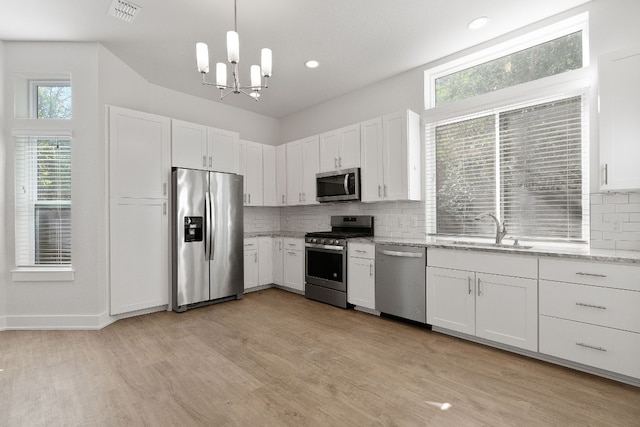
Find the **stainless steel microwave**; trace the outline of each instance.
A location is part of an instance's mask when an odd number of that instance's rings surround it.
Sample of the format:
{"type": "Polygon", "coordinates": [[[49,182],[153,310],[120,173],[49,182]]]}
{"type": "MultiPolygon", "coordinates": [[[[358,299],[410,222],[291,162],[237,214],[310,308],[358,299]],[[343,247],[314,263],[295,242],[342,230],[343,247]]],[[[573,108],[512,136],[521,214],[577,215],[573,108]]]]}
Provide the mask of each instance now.
{"type": "Polygon", "coordinates": [[[326,202],[345,201],[360,200],[360,168],[349,169],[316,174],[316,180],[317,200],[320,202],[326,202]]]}

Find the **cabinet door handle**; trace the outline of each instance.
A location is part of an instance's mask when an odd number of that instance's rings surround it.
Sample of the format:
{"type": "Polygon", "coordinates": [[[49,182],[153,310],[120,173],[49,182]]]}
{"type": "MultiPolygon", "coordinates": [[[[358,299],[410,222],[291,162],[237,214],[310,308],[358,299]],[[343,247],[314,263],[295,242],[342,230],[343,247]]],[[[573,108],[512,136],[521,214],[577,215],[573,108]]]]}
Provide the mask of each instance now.
{"type": "Polygon", "coordinates": [[[207,166],[206,159],[207,156],[205,155],[203,155],[202,164],[203,167],[206,167],[207,166]]]}
{"type": "Polygon", "coordinates": [[[338,166],[338,159],[336,158],[334,158],[334,167],[337,168],[338,166]]]}
{"type": "Polygon", "coordinates": [[[370,277],[373,277],[373,263],[370,263],[370,277]]]}
{"type": "Polygon", "coordinates": [[[599,346],[595,346],[580,342],[577,342],[576,345],[582,347],[600,351],[604,352],[608,351],[604,348],[599,346]]]}
{"type": "Polygon", "coordinates": [[[480,296],[481,296],[481,282],[480,278],[477,278],[477,295],[480,296]]]}
{"type": "Polygon", "coordinates": [[[388,195],[388,190],[387,185],[384,185],[384,197],[387,197],[388,195]]]}
{"type": "Polygon", "coordinates": [[[282,251],[282,241],[279,241],[279,251],[282,251]]]}
{"type": "Polygon", "coordinates": [[[608,183],[608,164],[605,163],[604,166],[604,184],[607,185],[608,183]]]}
{"type": "Polygon", "coordinates": [[[303,201],[302,200],[302,193],[299,193],[299,202],[303,201]]]}
{"type": "Polygon", "coordinates": [[[342,167],[342,159],[343,158],[339,157],[338,162],[338,166],[341,167],[342,167]]]}
{"type": "Polygon", "coordinates": [[[257,261],[257,253],[254,253],[254,263],[257,263],[258,259],[257,261]]]}
{"type": "Polygon", "coordinates": [[[382,197],[382,186],[380,185],[378,185],[378,193],[379,197],[382,197]]]}
{"type": "Polygon", "coordinates": [[[578,302],[576,302],[575,305],[583,307],[599,309],[606,310],[607,308],[606,306],[596,305],[578,302]]]}
{"type": "Polygon", "coordinates": [[[288,254],[289,255],[295,256],[297,254],[294,252],[290,251],[287,252],[288,254]]]}
{"type": "Polygon", "coordinates": [[[250,192],[249,194],[248,192],[248,204],[251,204],[250,192]]]}
{"type": "Polygon", "coordinates": [[[163,183],[163,195],[166,196],[167,194],[167,183],[163,183]]]}
{"type": "Polygon", "coordinates": [[[282,197],[282,204],[286,203],[285,202],[285,198],[284,194],[280,197],[282,197]]]}
{"type": "Polygon", "coordinates": [[[167,213],[167,203],[165,202],[163,202],[163,215],[165,215],[166,217],[167,213]]]}
{"type": "Polygon", "coordinates": [[[209,167],[212,167],[212,156],[209,156],[209,167]]]}
{"type": "Polygon", "coordinates": [[[602,278],[606,278],[607,276],[603,274],[590,273],[582,272],[576,272],[576,275],[585,276],[602,278]]]}
{"type": "Polygon", "coordinates": [[[468,276],[468,294],[470,295],[472,294],[471,277],[472,276],[468,276]]]}
{"type": "Polygon", "coordinates": [[[306,200],[306,193],[303,192],[302,195],[302,201],[305,202],[306,200]]]}
{"type": "Polygon", "coordinates": [[[360,253],[366,253],[366,251],[364,250],[360,250],[356,249],[355,252],[360,253]]]}

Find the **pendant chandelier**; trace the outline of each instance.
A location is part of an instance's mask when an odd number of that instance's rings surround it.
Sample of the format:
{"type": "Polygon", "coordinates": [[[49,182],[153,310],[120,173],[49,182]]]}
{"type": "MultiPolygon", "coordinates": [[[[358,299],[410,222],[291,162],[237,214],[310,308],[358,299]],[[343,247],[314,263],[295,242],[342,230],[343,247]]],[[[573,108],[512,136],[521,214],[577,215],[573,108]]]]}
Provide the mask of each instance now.
{"type": "Polygon", "coordinates": [[[239,53],[239,36],[237,32],[237,11],[236,0],[234,0],[234,31],[227,31],[227,59],[231,66],[232,81],[229,86],[227,79],[227,64],[219,61],[216,65],[216,83],[206,81],[206,75],[209,71],[209,59],[208,48],[206,44],[201,42],[196,44],[196,53],[198,70],[202,75],[202,85],[208,85],[215,86],[220,89],[221,100],[231,93],[247,95],[258,101],[261,89],[268,87],[268,79],[272,74],[272,51],[266,47],[261,50],[261,66],[257,65],[251,65],[250,70],[250,86],[241,86],[238,73],[239,53]]]}

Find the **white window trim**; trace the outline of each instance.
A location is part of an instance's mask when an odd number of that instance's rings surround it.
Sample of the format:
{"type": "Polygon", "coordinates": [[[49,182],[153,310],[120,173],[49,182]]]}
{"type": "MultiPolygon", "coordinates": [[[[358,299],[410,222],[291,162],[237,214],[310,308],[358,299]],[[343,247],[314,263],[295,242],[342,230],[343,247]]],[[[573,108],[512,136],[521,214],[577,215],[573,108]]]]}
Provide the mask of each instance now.
{"type": "MultiPolygon", "coordinates": [[[[425,70],[424,75],[424,100],[425,110],[436,109],[442,107],[435,107],[435,80],[440,77],[514,53],[578,31],[582,31],[583,69],[587,69],[589,65],[589,12],[584,13],[501,43],[439,66],[425,70]]],[[[572,73],[572,71],[558,75],[548,77],[543,80],[572,73]]],[[[459,104],[463,100],[453,104],[459,104]]]]}
{"type": "MultiPolygon", "coordinates": [[[[72,265],[58,266],[47,265],[41,266],[15,267],[11,272],[13,282],[72,282],[75,278],[75,270],[72,265]]],[[[51,137],[68,138],[73,139],[73,132],[69,129],[54,129],[50,130],[38,129],[14,129],[10,132],[12,137],[51,137]]]]}

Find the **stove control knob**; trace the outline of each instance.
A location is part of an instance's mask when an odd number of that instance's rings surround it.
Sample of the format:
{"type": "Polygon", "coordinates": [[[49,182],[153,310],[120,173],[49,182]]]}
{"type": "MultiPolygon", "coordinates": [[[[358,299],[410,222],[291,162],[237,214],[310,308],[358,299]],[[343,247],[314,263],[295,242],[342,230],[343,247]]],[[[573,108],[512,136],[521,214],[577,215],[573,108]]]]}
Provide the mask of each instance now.
{"type": "Polygon", "coordinates": [[[312,243],[316,243],[317,241],[317,239],[316,238],[312,238],[311,241],[312,243]]]}

